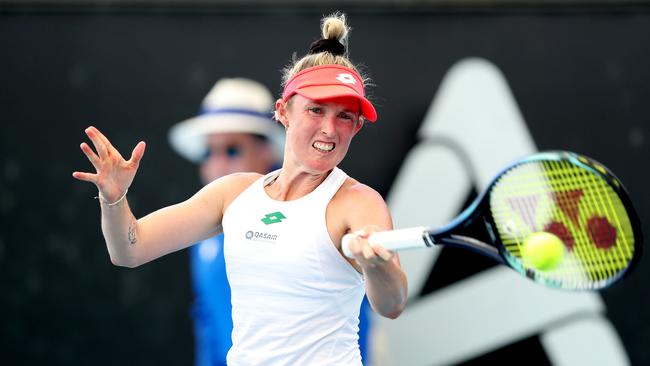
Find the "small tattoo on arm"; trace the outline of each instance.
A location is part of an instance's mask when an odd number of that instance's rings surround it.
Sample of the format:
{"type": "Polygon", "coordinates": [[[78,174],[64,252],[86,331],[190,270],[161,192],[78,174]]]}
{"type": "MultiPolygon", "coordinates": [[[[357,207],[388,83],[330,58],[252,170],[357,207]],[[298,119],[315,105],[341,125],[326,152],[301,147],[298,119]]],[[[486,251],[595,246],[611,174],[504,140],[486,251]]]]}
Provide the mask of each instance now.
{"type": "Polygon", "coordinates": [[[128,229],[128,238],[129,244],[133,245],[137,243],[136,228],[137,221],[135,220],[136,219],[132,220],[131,224],[128,229]]]}

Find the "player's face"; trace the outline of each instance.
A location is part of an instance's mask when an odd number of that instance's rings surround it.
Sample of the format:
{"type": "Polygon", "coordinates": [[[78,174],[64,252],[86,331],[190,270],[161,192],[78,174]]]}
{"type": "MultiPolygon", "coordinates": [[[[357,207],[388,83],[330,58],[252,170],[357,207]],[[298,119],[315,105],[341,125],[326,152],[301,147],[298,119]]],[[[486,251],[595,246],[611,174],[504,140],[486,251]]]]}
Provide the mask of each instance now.
{"type": "Polygon", "coordinates": [[[268,143],[251,134],[241,133],[225,133],[209,135],[207,141],[208,149],[208,153],[205,159],[200,166],[200,173],[203,184],[207,184],[214,180],[223,176],[237,172],[255,172],[265,174],[272,164],[272,153],[268,143]]]}
{"type": "Polygon", "coordinates": [[[285,159],[289,159],[311,173],[317,173],[327,172],[340,163],[347,153],[351,140],[361,127],[360,117],[360,106],[358,100],[354,98],[338,98],[315,101],[299,95],[294,95],[286,106],[284,123],[286,128],[286,142],[287,146],[285,159]]]}

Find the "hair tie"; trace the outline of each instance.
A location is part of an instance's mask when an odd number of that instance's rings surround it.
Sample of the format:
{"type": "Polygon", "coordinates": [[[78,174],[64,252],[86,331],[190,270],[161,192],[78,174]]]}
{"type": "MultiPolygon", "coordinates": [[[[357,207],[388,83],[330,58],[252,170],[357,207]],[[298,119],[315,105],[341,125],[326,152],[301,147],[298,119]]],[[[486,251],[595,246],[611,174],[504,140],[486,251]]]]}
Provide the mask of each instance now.
{"type": "Polygon", "coordinates": [[[310,45],[309,54],[315,54],[323,52],[329,52],[335,55],[345,55],[345,46],[336,39],[321,39],[314,42],[310,45]]]}

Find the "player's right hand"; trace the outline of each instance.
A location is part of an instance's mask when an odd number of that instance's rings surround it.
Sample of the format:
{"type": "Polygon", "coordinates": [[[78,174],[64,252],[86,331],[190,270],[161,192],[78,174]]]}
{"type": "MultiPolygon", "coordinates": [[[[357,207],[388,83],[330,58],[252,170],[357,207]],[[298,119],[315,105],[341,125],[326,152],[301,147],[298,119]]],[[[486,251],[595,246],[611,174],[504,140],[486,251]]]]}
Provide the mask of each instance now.
{"type": "Polygon", "coordinates": [[[369,242],[369,238],[372,233],[379,231],[379,227],[375,225],[366,225],[363,229],[352,232],[353,236],[348,244],[348,249],[351,255],[363,269],[372,268],[386,264],[394,257],[394,253],[386,249],[380,245],[369,242]]]}
{"type": "Polygon", "coordinates": [[[131,184],[134,178],[145,150],[146,145],[144,141],[140,141],[133,150],[129,160],[125,160],[118,151],[102,133],[96,128],[91,126],[86,129],[85,132],[94,145],[96,152],[85,142],[81,143],[80,147],[96,170],[96,173],[82,172],[75,171],[72,175],[76,179],[93,183],[97,186],[100,196],[109,203],[117,201],[124,194],[131,184]]]}

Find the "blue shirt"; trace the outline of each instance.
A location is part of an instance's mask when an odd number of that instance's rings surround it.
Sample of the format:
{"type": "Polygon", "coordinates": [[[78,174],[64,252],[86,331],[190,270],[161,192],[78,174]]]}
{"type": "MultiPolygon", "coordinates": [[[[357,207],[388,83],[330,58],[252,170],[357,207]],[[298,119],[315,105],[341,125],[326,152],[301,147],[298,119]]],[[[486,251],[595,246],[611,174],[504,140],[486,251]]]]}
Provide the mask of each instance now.
{"type": "Polygon", "coordinates": [[[226,365],[226,354],[232,345],[231,334],[233,325],[231,315],[232,311],[230,299],[230,287],[227,280],[223,250],[223,234],[215,237],[205,240],[190,248],[190,258],[193,287],[195,295],[195,299],[192,310],[192,315],[194,322],[195,344],[195,366],[203,366],[226,365]]]}

